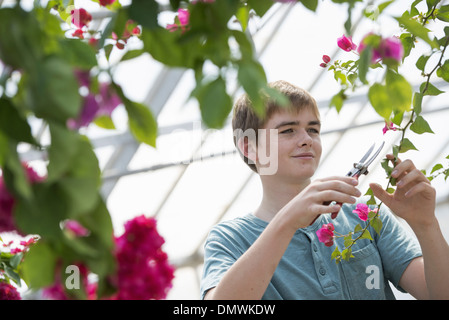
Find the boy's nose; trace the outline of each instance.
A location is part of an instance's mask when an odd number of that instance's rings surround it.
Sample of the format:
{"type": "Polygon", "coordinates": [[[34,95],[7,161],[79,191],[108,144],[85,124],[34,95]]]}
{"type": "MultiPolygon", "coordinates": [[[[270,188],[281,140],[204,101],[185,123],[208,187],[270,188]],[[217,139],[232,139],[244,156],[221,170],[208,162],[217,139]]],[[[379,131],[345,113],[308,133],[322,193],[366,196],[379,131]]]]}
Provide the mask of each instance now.
{"type": "Polygon", "coordinates": [[[302,131],[299,137],[298,141],[298,145],[302,147],[303,146],[311,146],[312,144],[312,139],[309,134],[308,134],[306,130],[302,130],[302,131]]]}

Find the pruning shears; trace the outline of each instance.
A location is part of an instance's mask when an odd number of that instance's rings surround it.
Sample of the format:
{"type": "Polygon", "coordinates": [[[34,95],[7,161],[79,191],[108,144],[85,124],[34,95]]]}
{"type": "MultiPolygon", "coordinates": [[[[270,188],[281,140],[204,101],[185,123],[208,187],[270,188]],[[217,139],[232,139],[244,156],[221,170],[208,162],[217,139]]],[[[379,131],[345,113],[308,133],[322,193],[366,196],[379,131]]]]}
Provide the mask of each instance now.
{"type": "MultiPolygon", "coordinates": [[[[368,158],[371,154],[373,151],[375,147],[375,143],[371,146],[362,158],[357,162],[353,164],[353,167],[345,176],[354,177],[357,179],[362,175],[366,175],[370,172],[367,171],[369,166],[379,154],[383,147],[385,143],[384,141],[383,141],[380,146],[368,160],[368,158]]],[[[338,212],[334,212],[330,215],[332,219],[336,218],[338,214],[338,212]]],[[[330,204],[332,203],[330,202],[325,202],[325,205],[330,204]]],[[[340,203],[336,203],[341,206],[342,204],[340,203]]]]}

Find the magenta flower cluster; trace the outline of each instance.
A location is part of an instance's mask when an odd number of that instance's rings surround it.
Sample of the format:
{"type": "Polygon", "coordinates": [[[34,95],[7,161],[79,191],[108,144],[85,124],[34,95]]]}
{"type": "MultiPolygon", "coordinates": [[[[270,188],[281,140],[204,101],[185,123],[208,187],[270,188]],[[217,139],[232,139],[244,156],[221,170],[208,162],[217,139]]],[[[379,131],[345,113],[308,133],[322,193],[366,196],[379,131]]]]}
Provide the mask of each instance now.
{"type": "Polygon", "coordinates": [[[172,281],[174,277],[174,267],[169,264],[167,254],[162,250],[161,246],[165,242],[162,236],[158,232],[156,228],[156,220],[142,215],[128,221],[125,225],[125,231],[123,235],[116,238],[116,257],[118,264],[118,271],[116,281],[118,292],[115,299],[120,300],[135,300],[164,299],[172,285],[172,281]]]}
{"type": "Polygon", "coordinates": [[[4,282],[0,280],[0,300],[21,300],[21,297],[15,287],[8,283],[4,282]]]}
{"type": "Polygon", "coordinates": [[[90,79],[89,71],[78,71],[74,72],[78,78],[78,82],[81,88],[86,88],[90,92],[85,96],[81,111],[77,119],[70,119],[66,122],[69,129],[78,129],[82,127],[86,127],[99,116],[106,116],[110,117],[115,108],[122,102],[113,88],[107,83],[100,83],[98,93],[94,92],[89,89],[91,80],[90,79]]]}
{"type": "MultiPolygon", "coordinates": [[[[335,237],[334,232],[335,229],[333,223],[324,224],[320,229],[315,232],[320,242],[324,243],[326,246],[330,247],[333,245],[335,237]]],[[[363,203],[359,203],[356,207],[352,212],[357,214],[362,221],[366,221],[369,217],[369,213],[372,212],[377,213],[377,207],[373,210],[370,209],[369,206],[363,203]]]]}

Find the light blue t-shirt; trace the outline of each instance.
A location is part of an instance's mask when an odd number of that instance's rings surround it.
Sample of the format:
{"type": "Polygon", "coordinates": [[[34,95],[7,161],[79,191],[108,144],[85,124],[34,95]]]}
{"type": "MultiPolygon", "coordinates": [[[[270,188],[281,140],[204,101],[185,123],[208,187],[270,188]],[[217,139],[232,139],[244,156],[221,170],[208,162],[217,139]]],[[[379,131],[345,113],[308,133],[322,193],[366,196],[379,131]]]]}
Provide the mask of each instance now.
{"type": "MultiPolygon", "coordinates": [[[[344,204],[336,219],[332,219],[328,214],[322,215],[310,226],[296,231],[270,282],[262,299],[273,300],[282,299],[289,300],[312,299],[396,299],[389,285],[388,280],[399,290],[403,291],[398,285],[401,277],[408,264],[415,258],[422,255],[420,247],[415,237],[405,230],[401,222],[383,205],[379,216],[383,224],[380,237],[370,225],[368,229],[374,240],[364,239],[358,240],[352,249],[353,259],[336,264],[331,255],[335,248],[335,244],[329,248],[319,241],[315,231],[331,221],[339,234],[348,234],[359,222],[364,228],[367,223],[359,219],[358,215],[352,212],[356,206],[344,204]]],[[[248,215],[218,224],[210,232],[205,244],[204,268],[201,283],[201,298],[203,298],[208,290],[216,286],[225,273],[254,242],[269,224],[249,213],[248,215]]],[[[340,251],[344,248],[343,239],[336,239],[340,251]]]]}

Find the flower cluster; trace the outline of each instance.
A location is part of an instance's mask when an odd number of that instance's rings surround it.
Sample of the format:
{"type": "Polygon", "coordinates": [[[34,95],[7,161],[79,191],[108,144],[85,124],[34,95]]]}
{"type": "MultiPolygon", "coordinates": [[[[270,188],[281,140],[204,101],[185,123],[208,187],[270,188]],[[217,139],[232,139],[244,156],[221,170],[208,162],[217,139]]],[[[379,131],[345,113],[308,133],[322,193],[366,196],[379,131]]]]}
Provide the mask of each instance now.
{"type": "MultiPolygon", "coordinates": [[[[117,273],[110,279],[112,284],[117,288],[117,293],[108,299],[114,300],[137,300],[164,299],[168,291],[171,287],[174,276],[174,267],[169,264],[167,254],[163,251],[161,247],[165,241],[159,234],[156,228],[156,220],[153,218],[147,218],[142,215],[128,221],[125,225],[125,232],[120,236],[115,238],[116,249],[115,250],[115,256],[118,267],[117,273]]],[[[62,300],[70,299],[65,290],[61,279],[59,267],[58,266],[54,285],[48,287],[43,290],[44,297],[49,299],[62,300]]],[[[89,271],[83,263],[75,263],[79,268],[83,286],[85,288],[88,299],[97,299],[96,284],[88,281],[88,277],[89,271]]],[[[84,231],[82,226],[80,230],[80,225],[70,220],[71,228],[75,227],[75,230],[84,231]]],[[[66,229],[69,223],[66,223],[66,229]]]]}
{"type": "Polygon", "coordinates": [[[358,52],[360,53],[367,48],[368,44],[372,45],[371,63],[376,63],[382,60],[386,61],[391,60],[395,62],[399,62],[403,59],[404,51],[401,41],[396,37],[383,38],[377,35],[374,35],[370,33],[363,38],[358,48],[358,52]]]}
{"type": "Polygon", "coordinates": [[[125,25],[125,26],[124,30],[121,36],[119,36],[114,32],[112,32],[112,39],[116,41],[115,46],[119,49],[124,49],[124,48],[131,36],[138,36],[141,34],[141,30],[133,20],[128,20],[125,25]]]}
{"type": "Polygon", "coordinates": [[[323,224],[322,228],[319,229],[316,233],[320,242],[324,243],[325,245],[329,247],[333,245],[334,237],[334,231],[335,229],[333,224],[331,223],[327,223],[329,224],[323,224]]]}
{"type": "Polygon", "coordinates": [[[173,32],[179,29],[181,29],[183,33],[184,31],[188,30],[188,27],[190,15],[189,11],[186,9],[178,9],[177,13],[178,13],[173,24],[169,24],[165,27],[171,32],[173,32]]]}
{"type": "MultiPolygon", "coordinates": [[[[338,47],[347,52],[353,52],[360,55],[365,49],[370,48],[371,52],[371,63],[374,64],[384,60],[385,64],[390,62],[397,63],[403,59],[404,51],[401,41],[396,36],[385,38],[371,33],[367,33],[358,46],[353,41],[351,37],[344,35],[337,39],[337,43],[338,47]]],[[[323,58],[324,63],[319,64],[322,67],[327,67],[331,59],[325,54],[323,58]],[[326,61],[327,57],[330,60],[326,61]]]]}
{"type": "Polygon", "coordinates": [[[167,254],[162,250],[161,246],[165,241],[158,233],[156,227],[156,220],[153,218],[147,218],[142,215],[128,221],[125,225],[125,232],[121,236],[116,238],[116,256],[118,263],[118,273],[116,279],[116,284],[118,288],[118,292],[115,299],[120,300],[133,300],[164,299],[168,291],[171,287],[171,282],[174,277],[174,269],[168,262],[167,254]]]}
{"type": "MultiPolygon", "coordinates": [[[[315,232],[320,242],[324,243],[325,245],[329,247],[333,246],[335,237],[334,233],[335,229],[333,223],[324,224],[320,229],[315,232]]],[[[370,216],[371,211],[377,219],[378,208],[372,209],[367,205],[363,203],[358,203],[356,207],[352,212],[357,214],[359,218],[363,221],[367,221],[370,216]]],[[[366,233],[364,232],[368,232],[359,226],[356,228],[354,233],[359,232],[366,233]]],[[[346,237],[347,236],[339,235],[342,237],[346,237]]],[[[350,232],[350,237],[352,234],[350,232]]]]}
{"type": "Polygon", "coordinates": [[[21,297],[15,287],[8,283],[4,282],[0,280],[0,300],[21,300],[21,297]]]}
{"type": "Polygon", "coordinates": [[[86,29],[88,25],[88,23],[92,21],[92,17],[91,14],[81,7],[80,9],[75,9],[71,10],[71,22],[78,28],[73,32],[72,36],[77,38],[84,39],[84,34],[85,30],[82,28],[86,29]]]}
{"type": "Polygon", "coordinates": [[[85,95],[83,105],[80,114],[77,119],[69,119],[67,122],[67,127],[74,130],[87,126],[98,117],[103,116],[110,117],[115,108],[122,102],[113,88],[107,83],[100,83],[99,86],[98,93],[94,92],[90,88],[90,78],[89,71],[77,71],[76,74],[80,87],[88,90],[88,94],[85,95]]]}
{"type": "MultiPolygon", "coordinates": [[[[15,203],[14,196],[10,193],[6,187],[5,183],[2,176],[0,176],[0,233],[5,232],[16,231],[21,234],[17,228],[14,221],[13,215],[13,211],[15,203]]],[[[23,162],[23,168],[24,166],[26,176],[30,184],[42,182],[45,178],[40,176],[27,164],[23,162]]]]}

